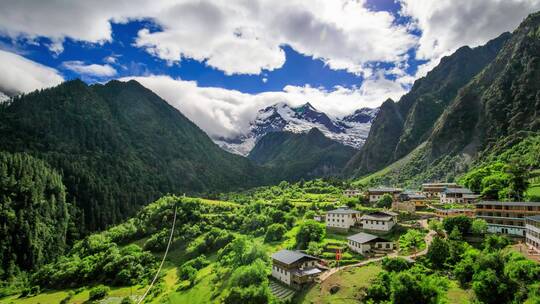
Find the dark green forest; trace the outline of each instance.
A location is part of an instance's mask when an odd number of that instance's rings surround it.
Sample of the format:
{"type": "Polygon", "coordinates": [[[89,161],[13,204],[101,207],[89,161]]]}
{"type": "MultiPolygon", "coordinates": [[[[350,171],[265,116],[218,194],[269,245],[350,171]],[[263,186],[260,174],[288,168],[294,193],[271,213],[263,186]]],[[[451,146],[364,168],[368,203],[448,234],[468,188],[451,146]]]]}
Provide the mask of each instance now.
{"type": "Polygon", "coordinates": [[[16,274],[20,270],[31,270],[53,260],[64,252],[65,248],[69,222],[69,205],[66,200],[66,191],[62,181],[62,177],[46,163],[27,154],[21,153],[12,154],[0,151],[0,279],[4,279],[16,274]]]}

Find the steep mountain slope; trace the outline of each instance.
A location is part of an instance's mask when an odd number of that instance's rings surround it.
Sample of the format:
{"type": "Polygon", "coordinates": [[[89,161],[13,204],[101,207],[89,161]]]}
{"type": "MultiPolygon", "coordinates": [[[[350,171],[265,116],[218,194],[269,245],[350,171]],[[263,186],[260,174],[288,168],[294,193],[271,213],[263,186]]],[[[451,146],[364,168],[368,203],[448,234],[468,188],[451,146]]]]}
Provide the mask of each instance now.
{"type": "Polygon", "coordinates": [[[226,190],[257,185],[262,182],[262,171],[247,159],[225,152],[212,142],[207,135],[178,111],[152,92],[133,80],[127,83],[112,81],[104,85],[88,86],[80,80],[65,82],[57,87],[22,96],[0,106],[0,150],[15,152],[26,152],[49,163],[53,168],[62,173],[68,196],[68,201],[76,203],[80,210],[81,228],[88,230],[101,229],[130,215],[142,205],[166,193],[200,192],[226,190]]]}
{"type": "Polygon", "coordinates": [[[248,156],[251,159],[260,164],[277,169],[278,174],[284,179],[292,180],[296,179],[330,175],[338,173],[355,152],[355,149],[332,140],[326,137],[320,130],[313,128],[307,133],[279,132],[271,132],[262,137],[257,143],[248,156]]]}
{"type": "Polygon", "coordinates": [[[327,137],[347,145],[358,149],[362,146],[370,128],[372,120],[376,115],[379,109],[363,108],[358,110],[348,116],[338,119],[333,119],[324,113],[317,111],[309,102],[299,107],[292,107],[285,103],[279,103],[262,109],[258,112],[256,117],[250,124],[249,131],[245,134],[237,138],[216,140],[216,143],[226,150],[242,155],[247,155],[255,145],[257,141],[269,132],[284,131],[288,131],[296,133],[305,133],[313,128],[317,128],[327,137]]]}
{"type": "Polygon", "coordinates": [[[0,281],[5,280],[16,274],[18,269],[29,270],[48,262],[62,254],[66,246],[66,236],[68,228],[68,206],[66,199],[65,187],[59,174],[42,161],[22,153],[13,154],[5,152],[0,152],[0,281]]]}
{"type": "Polygon", "coordinates": [[[424,77],[415,82],[410,92],[405,95],[393,106],[387,101],[375,119],[372,126],[366,143],[358,154],[349,163],[346,170],[346,174],[360,176],[380,169],[404,156],[415,148],[429,136],[435,122],[440,116],[457,94],[459,89],[468,82],[493,60],[503,45],[510,37],[510,33],[505,33],[490,41],[486,45],[472,49],[466,46],[459,49],[453,54],[442,59],[438,66],[431,71],[424,77]]]}
{"type": "Polygon", "coordinates": [[[529,16],[512,34],[493,61],[466,85],[461,90],[437,121],[431,133],[424,144],[418,147],[407,157],[407,161],[378,177],[392,183],[418,183],[422,180],[451,180],[458,174],[465,171],[471,162],[488,154],[493,147],[498,146],[510,147],[521,139],[540,131],[540,12],[529,16]]]}

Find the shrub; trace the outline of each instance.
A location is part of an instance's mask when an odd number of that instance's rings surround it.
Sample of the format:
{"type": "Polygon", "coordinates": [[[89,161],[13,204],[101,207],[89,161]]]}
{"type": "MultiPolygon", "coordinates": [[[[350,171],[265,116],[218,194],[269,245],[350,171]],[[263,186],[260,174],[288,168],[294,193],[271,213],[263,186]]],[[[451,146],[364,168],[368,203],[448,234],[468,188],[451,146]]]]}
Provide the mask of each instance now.
{"type": "Polygon", "coordinates": [[[89,300],[99,300],[105,298],[108,294],[110,290],[110,288],[102,285],[92,288],[89,292],[89,300]]]}
{"type": "Polygon", "coordinates": [[[264,241],[267,242],[278,241],[282,240],[283,236],[286,232],[287,231],[286,227],[282,224],[272,224],[267,229],[264,241]]]}

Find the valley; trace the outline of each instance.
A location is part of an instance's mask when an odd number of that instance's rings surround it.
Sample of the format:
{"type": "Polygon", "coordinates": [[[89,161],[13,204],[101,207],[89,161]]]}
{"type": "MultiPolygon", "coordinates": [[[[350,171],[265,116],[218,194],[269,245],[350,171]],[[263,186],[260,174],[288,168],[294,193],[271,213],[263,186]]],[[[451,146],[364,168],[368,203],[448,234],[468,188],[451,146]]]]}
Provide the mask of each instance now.
{"type": "MultiPolygon", "coordinates": [[[[315,90],[330,99],[337,90],[348,103],[359,88],[334,86],[335,91],[308,86],[291,88],[278,92],[200,87],[196,80],[168,79],[182,84],[182,91],[164,91],[165,78],[158,76],[158,85],[141,76],[140,82],[104,69],[108,78],[71,79],[32,91],[0,95],[0,304],[128,304],[132,303],[301,304],[346,303],[439,304],[481,303],[485,304],[540,303],[540,12],[530,14],[511,32],[505,32],[476,47],[463,46],[441,57],[437,65],[406,88],[395,75],[385,81],[399,85],[400,98],[381,97],[378,107],[350,107],[349,115],[334,115],[341,111],[320,112],[313,104],[322,100],[315,90]],[[191,103],[215,101],[217,95],[226,96],[226,107],[198,112],[191,103]],[[287,93],[308,91],[315,100],[300,104],[287,93]],[[238,119],[248,116],[245,111],[255,111],[253,120],[236,125],[238,119]],[[248,106],[238,109],[238,98],[254,102],[248,106]]],[[[234,71],[190,72],[211,83],[219,72],[244,84],[254,82],[234,71]]],[[[369,69],[382,68],[382,77],[398,66],[362,65],[361,82],[373,81],[369,69]]],[[[264,87],[273,68],[264,66],[256,83],[264,87]]],[[[248,39],[252,35],[239,26],[230,37],[248,39]]],[[[320,58],[324,70],[344,63],[320,58]]],[[[82,63],[72,60],[61,63],[62,69],[74,72],[73,66],[82,63]]],[[[202,60],[208,69],[217,60],[210,56],[202,60]]],[[[204,10],[218,21],[221,17],[208,6],[204,10]]],[[[115,22],[114,30],[138,16],[115,22]]],[[[405,61],[420,48],[399,55],[405,61]]],[[[123,56],[106,59],[110,68],[123,56]]],[[[280,44],[279,50],[291,57],[291,50],[280,44]]],[[[187,68],[168,61],[165,68],[187,68]]],[[[296,60],[319,60],[314,54],[296,60]]],[[[155,35],[145,27],[138,35],[155,35]]],[[[147,56],[160,52],[152,47],[147,56]]]]}

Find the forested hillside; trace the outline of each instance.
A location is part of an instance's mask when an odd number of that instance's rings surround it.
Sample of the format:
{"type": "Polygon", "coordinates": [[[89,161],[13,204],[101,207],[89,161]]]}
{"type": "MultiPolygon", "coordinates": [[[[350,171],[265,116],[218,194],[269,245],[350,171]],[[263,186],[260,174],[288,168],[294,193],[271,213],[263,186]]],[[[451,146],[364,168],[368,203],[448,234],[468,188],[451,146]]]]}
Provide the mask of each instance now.
{"type": "Polygon", "coordinates": [[[55,259],[65,250],[69,219],[65,189],[60,175],[47,164],[26,154],[0,152],[0,281],[17,274],[19,269],[24,270],[31,270],[55,259]]]}
{"type": "Polygon", "coordinates": [[[503,45],[510,37],[510,33],[505,33],[497,38],[489,41],[486,45],[471,49],[465,45],[449,56],[442,58],[440,63],[424,77],[417,80],[409,92],[397,102],[390,100],[385,101],[373,123],[366,143],[345,168],[348,175],[361,176],[381,169],[409,153],[429,136],[434,124],[456,96],[459,90],[493,60],[503,45]]]}
{"type": "Polygon", "coordinates": [[[338,174],[355,152],[355,149],[328,138],[323,133],[314,127],[307,133],[277,132],[272,132],[267,134],[259,140],[248,156],[251,159],[257,163],[274,169],[279,177],[284,180],[297,180],[301,178],[310,178],[334,175],[338,174]]]}
{"type": "Polygon", "coordinates": [[[263,183],[262,171],[245,158],[225,152],[213,143],[207,135],[178,111],[152,92],[134,81],[125,83],[117,81],[89,86],[77,79],[52,88],[17,97],[11,101],[0,105],[0,150],[15,152],[25,152],[47,163],[61,175],[66,186],[67,200],[77,206],[79,211],[75,214],[77,225],[83,232],[104,228],[133,214],[141,206],[166,193],[179,193],[212,192],[249,187],[263,183]]]}
{"type": "Polygon", "coordinates": [[[461,173],[466,172],[473,161],[479,161],[495,147],[508,147],[540,131],[540,12],[531,15],[516,29],[505,43],[495,59],[466,85],[458,91],[457,95],[438,119],[424,143],[417,146],[412,152],[371,176],[360,181],[365,184],[383,182],[395,184],[417,185],[423,182],[433,180],[452,180],[461,173]]]}

